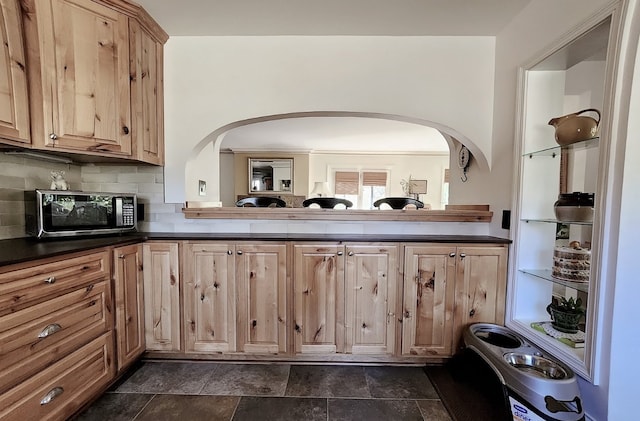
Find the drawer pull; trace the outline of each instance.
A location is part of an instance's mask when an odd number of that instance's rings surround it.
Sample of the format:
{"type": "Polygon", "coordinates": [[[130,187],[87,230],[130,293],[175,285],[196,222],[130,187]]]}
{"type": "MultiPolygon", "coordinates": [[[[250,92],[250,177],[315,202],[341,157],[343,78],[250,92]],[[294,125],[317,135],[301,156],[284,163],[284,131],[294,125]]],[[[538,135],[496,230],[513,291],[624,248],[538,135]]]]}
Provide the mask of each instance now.
{"type": "Polygon", "coordinates": [[[50,403],[64,392],[64,389],[61,387],[56,387],[51,390],[41,399],[40,404],[42,405],[46,405],[50,403]]]}
{"type": "Polygon", "coordinates": [[[58,324],[56,323],[47,326],[42,330],[38,336],[39,339],[43,339],[55,333],[63,328],[58,324]]]}
{"type": "Polygon", "coordinates": [[[48,284],[52,284],[56,282],[56,280],[55,276],[50,276],[44,280],[44,283],[48,284]]]}

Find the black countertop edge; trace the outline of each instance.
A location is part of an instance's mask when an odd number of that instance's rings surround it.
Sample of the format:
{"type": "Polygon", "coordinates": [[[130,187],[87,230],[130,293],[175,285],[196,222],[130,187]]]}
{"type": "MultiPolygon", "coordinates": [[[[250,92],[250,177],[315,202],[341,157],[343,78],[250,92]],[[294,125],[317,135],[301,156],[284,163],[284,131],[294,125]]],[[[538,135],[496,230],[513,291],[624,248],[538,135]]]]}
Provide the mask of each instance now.
{"type": "Polygon", "coordinates": [[[140,233],[109,236],[38,240],[33,238],[24,238],[0,240],[0,266],[4,266],[19,263],[97,248],[112,246],[118,246],[142,242],[149,240],[218,240],[241,241],[245,240],[262,241],[324,241],[353,242],[361,241],[372,242],[420,242],[481,244],[485,243],[502,244],[510,244],[512,240],[498,237],[469,235],[414,235],[392,234],[337,234],[325,233],[303,234],[279,233],[260,234],[236,233],[140,233]]]}

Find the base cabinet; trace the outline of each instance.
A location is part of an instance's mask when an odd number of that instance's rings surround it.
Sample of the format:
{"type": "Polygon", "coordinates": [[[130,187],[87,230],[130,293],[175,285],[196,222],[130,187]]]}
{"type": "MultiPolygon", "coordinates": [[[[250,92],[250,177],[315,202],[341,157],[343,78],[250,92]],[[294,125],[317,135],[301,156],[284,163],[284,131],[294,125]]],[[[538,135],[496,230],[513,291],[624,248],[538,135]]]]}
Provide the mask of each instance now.
{"type": "Polygon", "coordinates": [[[113,249],[115,301],[116,338],[118,370],[121,371],[138,358],[145,350],[145,340],[142,263],[142,245],[136,244],[128,246],[118,247],[113,249]]]}
{"type": "Polygon", "coordinates": [[[286,271],[287,249],[284,243],[266,242],[262,244],[238,242],[231,243],[219,242],[202,242],[198,243],[186,243],[184,247],[184,276],[185,352],[232,352],[274,354],[287,352],[286,322],[287,296],[287,275],[286,271]]]}
{"type": "Polygon", "coordinates": [[[293,248],[294,270],[293,274],[294,294],[294,318],[293,322],[294,336],[294,353],[299,354],[332,354],[344,352],[345,337],[344,322],[344,246],[333,244],[319,244],[309,245],[295,244],[293,248]]]}
{"type": "Polygon", "coordinates": [[[404,265],[403,312],[401,316],[402,320],[402,355],[448,356],[452,354],[454,299],[454,291],[456,271],[456,247],[445,245],[416,245],[405,247],[404,265]]]}
{"type": "Polygon", "coordinates": [[[46,420],[62,420],[67,419],[74,414],[82,403],[90,400],[104,389],[113,378],[115,374],[115,369],[112,333],[108,332],[92,341],[14,388],[0,395],[1,406],[0,411],[0,419],[5,421],[46,420]]]}
{"type": "Polygon", "coordinates": [[[418,355],[451,356],[460,347],[463,329],[470,324],[481,322],[504,324],[504,317],[506,286],[507,248],[502,245],[493,246],[487,245],[472,246],[440,245],[407,245],[405,251],[404,297],[402,344],[402,355],[418,355]]]}
{"type": "Polygon", "coordinates": [[[116,369],[113,333],[113,304],[109,248],[0,267],[0,420],[60,420],[69,418],[80,407],[101,392],[114,378],[116,369]]]}
{"type": "Polygon", "coordinates": [[[454,319],[454,351],[461,346],[461,341],[463,329],[470,324],[483,322],[504,325],[505,319],[507,252],[506,246],[466,246],[457,248],[457,252],[454,319]]]}
{"type": "Polygon", "coordinates": [[[296,354],[331,354],[336,353],[359,354],[393,354],[395,350],[395,312],[398,246],[394,244],[354,244],[340,245],[335,244],[293,244],[294,253],[294,350],[296,354]]]}
{"type": "Polygon", "coordinates": [[[235,252],[233,244],[206,242],[200,243],[186,243],[183,248],[184,286],[183,290],[184,306],[184,325],[185,351],[197,353],[218,352],[235,352],[236,348],[235,323],[236,319],[235,310],[235,252]]]}
{"type": "Polygon", "coordinates": [[[146,349],[154,351],[180,351],[181,347],[180,332],[180,282],[179,259],[179,247],[177,243],[163,242],[145,242],[143,246],[143,264],[145,324],[145,335],[146,349]]]}

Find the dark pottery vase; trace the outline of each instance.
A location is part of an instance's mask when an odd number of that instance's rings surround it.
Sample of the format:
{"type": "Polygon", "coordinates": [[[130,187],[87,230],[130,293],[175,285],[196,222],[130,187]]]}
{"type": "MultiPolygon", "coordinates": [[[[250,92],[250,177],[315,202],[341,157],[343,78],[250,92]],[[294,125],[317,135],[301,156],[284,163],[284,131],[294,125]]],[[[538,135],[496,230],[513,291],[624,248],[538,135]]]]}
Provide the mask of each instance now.
{"type": "Polygon", "coordinates": [[[550,304],[545,308],[551,317],[552,321],[552,326],[559,331],[566,333],[576,333],[579,331],[578,326],[580,320],[582,316],[582,313],[566,312],[553,306],[554,305],[550,304]]]}

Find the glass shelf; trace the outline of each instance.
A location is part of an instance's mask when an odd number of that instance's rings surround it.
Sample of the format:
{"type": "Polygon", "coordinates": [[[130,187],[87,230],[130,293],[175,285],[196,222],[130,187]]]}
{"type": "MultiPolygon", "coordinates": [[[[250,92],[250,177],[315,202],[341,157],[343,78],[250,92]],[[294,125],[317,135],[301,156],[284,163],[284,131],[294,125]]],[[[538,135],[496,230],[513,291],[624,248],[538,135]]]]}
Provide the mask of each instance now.
{"type": "Polygon", "coordinates": [[[548,269],[520,269],[519,271],[526,274],[531,275],[544,280],[564,286],[583,292],[588,293],[589,291],[589,282],[579,282],[567,281],[555,278],[551,275],[552,271],[548,269]]]}
{"type": "Polygon", "coordinates": [[[537,219],[527,218],[523,218],[520,220],[527,223],[531,222],[538,223],[550,223],[554,224],[575,225],[582,225],[589,226],[593,225],[593,222],[589,222],[567,221],[559,221],[555,219],[537,219]]]}
{"type": "Polygon", "coordinates": [[[522,157],[527,157],[532,158],[538,156],[546,156],[555,157],[560,155],[561,150],[565,149],[566,150],[574,151],[590,149],[598,146],[599,141],[599,137],[595,137],[590,139],[572,144],[565,146],[556,146],[534,151],[523,153],[522,157]]]}

